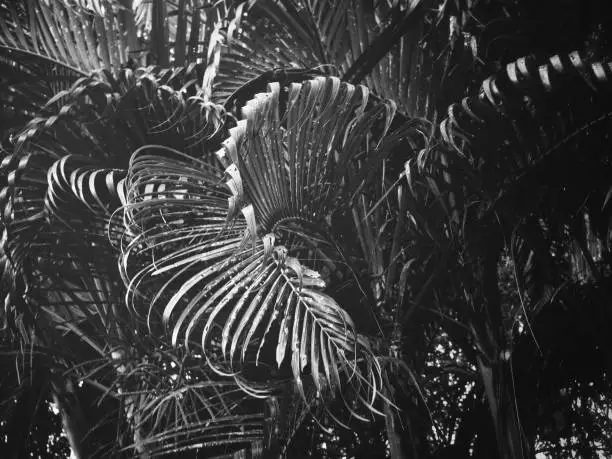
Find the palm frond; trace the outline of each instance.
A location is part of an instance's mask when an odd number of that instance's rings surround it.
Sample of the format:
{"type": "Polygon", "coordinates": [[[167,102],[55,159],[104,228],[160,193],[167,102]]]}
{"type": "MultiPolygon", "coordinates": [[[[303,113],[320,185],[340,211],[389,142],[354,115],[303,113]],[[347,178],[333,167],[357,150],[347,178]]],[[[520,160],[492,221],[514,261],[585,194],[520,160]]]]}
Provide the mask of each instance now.
{"type": "Polygon", "coordinates": [[[375,7],[369,1],[356,0],[341,4],[329,1],[303,2],[288,0],[279,2],[258,2],[249,10],[242,23],[242,33],[227,42],[228,50],[223,53],[220,66],[221,79],[215,88],[216,96],[222,101],[244,84],[264,73],[279,68],[319,68],[355,83],[364,83],[381,98],[394,100],[402,113],[411,116],[429,116],[446,105],[444,90],[452,73],[458,73],[458,67],[471,65],[473,57],[471,51],[465,48],[462,34],[471,19],[470,13],[477,3],[461,4],[457,11],[446,2],[407,1],[403,2],[378,2],[375,7]]]}
{"type": "Polygon", "coordinates": [[[467,98],[449,108],[449,116],[441,123],[441,133],[458,154],[449,156],[451,162],[458,158],[473,177],[478,176],[483,181],[461,180],[464,187],[458,194],[478,194],[489,207],[504,216],[514,214],[508,221],[515,221],[511,242],[520,288],[529,285],[528,293],[535,304],[573,276],[597,276],[598,269],[594,260],[601,259],[602,250],[606,250],[605,238],[608,210],[601,209],[610,183],[606,171],[611,170],[607,155],[608,143],[590,146],[590,138],[599,138],[610,122],[610,107],[598,94],[607,93],[612,69],[609,63],[586,61],[577,51],[566,55],[556,55],[540,64],[530,56],[507,64],[505,71],[484,81],[479,96],[467,98]],[[507,203],[516,203],[528,195],[530,204],[517,215],[515,211],[505,207],[507,203]],[[495,161],[481,155],[481,151],[495,152],[495,161]],[[568,268],[581,266],[580,273],[569,273],[568,268]],[[586,148],[589,154],[575,155],[586,148]],[[499,134],[490,137],[492,128],[499,134]],[[537,284],[540,292],[531,290],[537,284]],[[576,262],[567,263],[569,257],[576,262]],[[481,130],[486,126],[487,135],[481,130]],[[585,180],[590,183],[585,189],[585,180]]]}
{"type": "Polygon", "coordinates": [[[49,63],[39,62],[19,52],[11,52],[6,56],[0,57],[0,91],[2,128],[1,141],[6,142],[10,136],[19,130],[31,119],[43,110],[47,101],[56,93],[68,89],[79,78],[80,74],[71,70],[67,70],[49,63]]]}
{"type": "MultiPolygon", "coordinates": [[[[137,310],[142,297],[149,306],[140,314],[153,329],[161,322],[172,327],[172,343],[177,344],[181,334],[189,347],[193,331],[201,331],[201,344],[210,365],[222,375],[255,372],[259,362],[271,364],[270,353],[274,353],[277,366],[282,369],[289,354],[291,371],[300,391],[307,366],[320,393],[339,388],[341,381],[352,380],[358,395],[364,389],[372,400],[360,399],[371,408],[380,386],[380,371],[367,339],[358,333],[348,313],[323,290],[327,283],[300,258],[307,255],[302,238],[312,235],[316,251],[338,258],[337,245],[326,241],[330,236],[325,223],[346,195],[355,165],[354,160],[378,116],[384,116],[388,127],[394,111],[383,104],[368,110],[367,90],[340,82],[337,78],[320,78],[301,84],[293,83],[283,103],[279,84],[270,84],[268,93],[259,94],[243,108],[244,120],[239,121],[218,156],[226,171],[167,147],[150,146],[133,154],[126,183],[128,239],[124,248],[123,271],[128,287],[128,303],[137,310]],[[275,349],[265,341],[269,332],[279,337],[275,349]],[[138,271],[130,270],[130,265],[144,266],[138,271]],[[225,174],[227,190],[221,186],[225,174]]],[[[386,141],[384,128],[372,141],[379,148],[369,154],[382,155],[398,141],[386,141]]]]}
{"type": "Polygon", "coordinates": [[[212,455],[221,450],[254,449],[251,444],[261,444],[263,440],[263,430],[267,423],[263,416],[263,405],[261,401],[251,400],[234,381],[218,378],[201,364],[199,357],[166,346],[158,341],[154,353],[146,345],[132,349],[132,355],[125,355],[116,362],[120,366],[115,383],[125,407],[128,421],[137,435],[133,444],[126,445],[123,449],[128,450],[133,447],[154,456],[196,449],[212,455]]]}
{"type": "Polygon", "coordinates": [[[171,64],[181,66],[187,63],[210,63],[217,47],[216,38],[220,29],[225,29],[231,37],[240,26],[247,2],[243,0],[236,2],[220,1],[207,3],[196,0],[183,0],[164,2],[157,0],[139,0],[132,3],[133,18],[137,27],[142,34],[150,38],[149,46],[152,57],[151,61],[164,66],[171,64]]]}
{"type": "Polygon", "coordinates": [[[48,62],[85,75],[93,71],[104,68],[118,71],[122,65],[128,62],[130,52],[137,48],[135,30],[126,29],[125,18],[126,10],[117,3],[106,2],[103,8],[83,8],[79,5],[72,5],[68,2],[31,0],[20,4],[4,3],[1,7],[2,32],[0,36],[0,50],[5,57],[10,52],[20,52],[34,57],[38,60],[48,62]]]}
{"type": "MultiPolygon", "coordinates": [[[[123,225],[118,209],[125,201],[124,173],[131,152],[148,141],[173,144],[194,156],[209,157],[217,146],[204,148],[202,143],[221,128],[223,110],[201,100],[196,86],[202,75],[200,66],[168,70],[152,67],[135,71],[125,69],[115,76],[103,72],[79,80],[69,89],[59,93],[46,104],[45,110],[15,137],[16,145],[12,153],[3,159],[2,227],[7,238],[3,246],[4,269],[2,293],[10,303],[5,320],[26,337],[34,330],[38,341],[56,350],[53,359],[60,367],[74,361],[74,378],[81,378],[101,391],[106,398],[122,398],[112,385],[118,370],[111,357],[117,346],[147,348],[122,304],[123,287],[116,263],[123,225]]],[[[103,421],[99,428],[110,425],[103,421]]]]}
{"type": "Polygon", "coordinates": [[[198,88],[197,81],[204,74],[200,66],[191,66],[187,68],[163,69],[156,67],[141,68],[135,71],[124,69],[115,77],[106,71],[78,80],[69,90],[58,93],[47,102],[48,112],[33,119],[15,138],[15,148],[18,153],[28,145],[34,145],[57,158],[70,154],[81,155],[85,152],[104,166],[125,168],[132,152],[148,141],[152,143],[171,142],[194,154],[202,140],[215,134],[221,126],[224,113],[222,109],[204,101],[197,94],[198,88]],[[60,135],[64,140],[63,145],[55,141],[60,135]]]}

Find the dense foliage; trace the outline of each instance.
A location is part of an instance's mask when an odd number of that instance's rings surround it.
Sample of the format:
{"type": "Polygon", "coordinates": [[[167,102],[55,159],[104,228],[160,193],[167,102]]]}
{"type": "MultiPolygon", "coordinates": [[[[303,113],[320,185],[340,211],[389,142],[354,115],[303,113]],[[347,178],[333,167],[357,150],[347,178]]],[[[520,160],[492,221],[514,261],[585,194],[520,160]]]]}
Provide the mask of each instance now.
{"type": "Polygon", "coordinates": [[[593,457],[612,455],[611,356],[612,205],[610,24],[605,21],[604,1],[387,0],[166,1],[158,0],[31,0],[22,2],[0,1],[0,92],[2,152],[0,190],[3,319],[1,432],[7,457],[67,453],[48,403],[57,410],[72,451],[77,457],[257,457],[462,458],[593,457]]]}

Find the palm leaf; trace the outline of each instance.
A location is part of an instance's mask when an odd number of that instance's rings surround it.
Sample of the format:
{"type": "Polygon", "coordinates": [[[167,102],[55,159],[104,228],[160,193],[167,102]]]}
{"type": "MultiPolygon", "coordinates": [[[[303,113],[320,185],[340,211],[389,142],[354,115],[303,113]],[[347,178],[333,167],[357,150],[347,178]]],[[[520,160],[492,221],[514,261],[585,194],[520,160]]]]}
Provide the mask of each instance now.
{"type": "Polygon", "coordinates": [[[104,7],[92,9],[55,0],[50,2],[32,0],[22,4],[4,3],[1,8],[2,13],[0,25],[2,29],[0,36],[0,50],[5,55],[10,51],[28,54],[41,61],[46,61],[84,75],[96,70],[104,68],[117,70],[128,61],[128,52],[136,47],[135,30],[126,29],[125,18],[127,11],[116,3],[106,2],[104,7]]]}

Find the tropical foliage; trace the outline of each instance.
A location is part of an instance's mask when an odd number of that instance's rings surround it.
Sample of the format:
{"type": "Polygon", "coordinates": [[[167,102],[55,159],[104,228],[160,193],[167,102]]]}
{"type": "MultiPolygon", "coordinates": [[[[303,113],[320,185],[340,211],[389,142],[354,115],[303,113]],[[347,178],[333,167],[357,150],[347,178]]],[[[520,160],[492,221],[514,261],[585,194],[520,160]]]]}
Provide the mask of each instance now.
{"type": "Polygon", "coordinates": [[[612,164],[610,160],[611,64],[605,59],[611,33],[596,2],[547,2],[467,0],[305,1],[30,0],[0,3],[0,50],[2,126],[1,185],[3,334],[2,426],[8,457],[22,457],[28,451],[28,431],[51,401],[59,413],[73,453],[78,457],[409,457],[587,457],[612,454],[610,309],[612,164]]]}

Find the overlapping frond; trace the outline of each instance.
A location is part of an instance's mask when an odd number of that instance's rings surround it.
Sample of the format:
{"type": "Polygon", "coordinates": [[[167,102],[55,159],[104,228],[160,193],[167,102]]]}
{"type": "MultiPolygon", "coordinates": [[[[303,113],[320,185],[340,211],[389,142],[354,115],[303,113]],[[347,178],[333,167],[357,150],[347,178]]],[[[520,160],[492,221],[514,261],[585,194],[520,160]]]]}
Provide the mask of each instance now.
{"type": "Polygon", "coordinates": [[[450,163],[460,162],[471,177],[467,180],[458,178],[465,188],[455,188],[456,194],[485,196],[486,205],[503,215],[517,212],[512,207],[523,201],[521,213],[511,236],[512,253],[517,264],[517,282],[532,292],[531,300],[538,303],[571,277],[598,276],[597,264],[607,247],[610,211],[605,205],[610,182],[609,142],[605,134],[610,125],[610,110],[606,98],[610,90],[611,67],[609,63],[585,60],[577,51],[566,55],[556,55],[541,64],[532,57],[522,58],[508,64],[504,71],[485,80],[477,97],[466,98],[449,108],[448,116],[440,126],[445,140],[456,150],[447,157],[450,163]],[[582,273],[566,272],[571,266],[582,273]],[[531,290],[534,284],[541,290],[537,294],[531,290]],[[554,272],[561,276],[555,281],[551,280],[554,272]],[[592,145],[593,138],[606,140],[592,145]]]}
{"type": "Polygon", "coordinates": [[[239,121],[218,156],[230,168],[232,164],[238,169],[241,186],[235,194],[235,201],[252,204],[261,235],[288,226],[292,217],[317,222],[329,216],[343,194],[356,185],[356,159],[380,158],[381,152],[390,147],[383,139],[394,115],[395,107],[393,103],[380,103],[367,111],[368,91],[365,87],[347,84],[334,77],[328,78],[321,77],[302,83],[294,83],[282,95],[279,83],[270,84],[268,93],[259,94],[243,108],[244,120],[239,121]],[[373,140],[375,147],[369,152],[366,140],[372,133],[372,127],[382,117],[385,121],[384,127],[373,140]]]}
{"type": "Polygon", "coordinates": [[[155,456],[192,450],[200,450],[210,456],[222,451],[250,450],[254,457],[260,457],[265,435],[269,420],[264,418],[264,402],[253,399],[244,393],[236,383],[230,379],[217,377],[200,361],[200,356],[169,347],[159,336],[155,339],[148,338],[132,347],[115,351],[113,362],[118,372],[112,386],[124,404],[127,422],[136,433],[133,441],[123,446],[115,445],[115,454],[133,449],[155,456]]]}
{"type": "MultiPolygon", "coordinates": [[[[359,371],[356,366],[346,364],[346,353],[352,349],[367,356],[370,352],[365,339],[359,337],[350,317],[332,298],[315,290],[326,286],[320,274],[305,267],[300,259],[311,254],[337,251],[326,227],[327,223],[348,185],[354,165],[352,156],[359,153],[374,119],[386,110],[383,105],[366,112],[368,98],[366,88],[343,84],[336,78],[319,78],[300,84],[292,84],[282,96],[279,83],[270,84],[268,93],[260,94],[246,104],[242,111],[245,119],[230,131],[231,136],[218,154],[233,180],[231,204],[241,208],[246,220],[248,238],[262,237],[264,247],[259,256],[267,257],[266,251],[271,251],[273,256],[266,266],[283,268],[294,280],[288,284],[272,272],[261,271],[260,281],[271,286],[266,301],[277,302],[287,295],[287,308],[280,324],[280,340],[275,353],[279,366],[285,355],[284,345],[291,343],[293,375],[300,385],[300,373],[308,362],[316,386],[320,391],[328,383],[332,388],[340,383],[335,368],[342,362],[342,370],[359,371]],[[312,245],[309,249],[305,247],[309,238],[312,245]],[[315,331],[321,326],[320,339],[315,331]]],[[[259,310],[249,334],[253,333],[270,306],[259,310]]],[[[379,382],[369,379],[371,374],[366,373],[366,378],[359,377],[374,389],[379,382]]],[[[309,262],[305,266],[323,267],[309,262]]]]}
{"type": "Polygon", "coordinates": [[[238,29],[245,6],[244,2],[229,5],[220,1],[214,5],[202,4],[198,1],[183,0],[177,3],[157,2],[105,1],[32,0],[27,2],[6,2],[0,5],[0,66],[2,77],[2,111],[3,127],[2,140],[10,135],[12,130],[44,111],[46,101],[67,89],[80,77],[84,77],[94,71],[105,70],[116,76],[120,70],[150,63],[165,66],[198,66],[204,68],[198,82],[205,90],[201,96],[208,101],[219,63],[222,29],[229,37],[238,29]]]}
{"type": "Polygon", "coordinates": [[[328,292],[328,280],[316,270],[338,271],[344,255],[328,223],[343,201],[353,197],[370,175],[360,168],[364,164],[372,174],[380,160],[405,137],[401,134],[385,136],[394,114],[394,104],[377,103],[370,107],[367,88],[343,83],[337,78],[319,78],[285,88],[276,83],[243,106],[243,116],[218,153],[218,167],[178,151],[154,144],[133,154],[126,183],[125,221],[127,228],[122,267],[128,290],[127,303],[153,331],[161,324],[172,329],[172,343],[191,347],[196,332],[209,365],[221,375],[240,375],[242,388],[257,396],[249,382],[272,377],[271,366],[289,369],[301,392],[304,378],[312,381],[321,394],[352,384],[355,396],[372,409],[381,384],[381,371],[368,339],[360,334],[347,311],[328,292]]]}
{"type": "Polygon", "coordinates": [[[103,68],[117,70],[130,59],[129,53],[137,50],[139,46],[135,28],[129,22],[131,12],[116,2],[105,2],[97,8],[84,8],[80,5],[57,0],[49,1],[32,0],[27,2],[5,2],[0,7],[1,16],[0,51],[4,57],[8,55],[15,59],[22,55],[34,57],[38,60],[48,62],[84,75],[103,68]]]}
{"type": "Polygon", "coordinates": [[[479,96],[465,98],[448,109],[448,116],[440,125],[443,138],[455,150],[444,154],[446,165],[459,166],[462,173],[446,174],[447,184],[461,201],[445,202],[450,208],[470,199],[481,199],[483,208],[515,222],[508,239],[516,266],[517,282],[529,290],[536,284],[541,291],[530,299],[537,303],[571,277],[598,277],[598,264],[608,247],[610,209],[606,205],[610,187],[609,137],[606,133],[610,125],[610,110],[607,96],[610,90],[611,67],[609,63],[585,59],[578,51],[564,55],[555,55],[540,63],[530,55],[509,63],[503,71],[483,81],[479,96]],[[552,278],[558,276],[555,286],[552,278]]]}
{"type": "MultiPolygon", "coordinates": [[[[195,69],[182,69],[163,71],[152,68],[134,73],[130,70],[123,71],[117,79],[103,73],[79,81],[68,91],[58,94],[49,104],[49,114],[35,118],[17,137],[15,152],[4,158],[3,223],[7,237],[6,244],[14,244],[21,251],[10,256],[15,263],[20,263],[20,253],[30,245],[42,228],[56,220],[67,224],[71,217],[77,218],[77,227],[84,222],[83,211],[99,222],[98,230],[105,228],[106,220],[120,202],[122,168],[126,168],[131,151],[146,142],[163,139],[200,156],[201,140],[215,133],[220,127],[221,109],[216,109],[193,96],[187,101],[185,97],[195,93],[190,75],[195,69]]],[[[98,237],[107,239],[107,231],[98,231],[98,237]]],[[[6,252],[10,254],[14,250],[5,245],[6,252]]]]}
{"type": "MultiPolygon", "coordinates": [[[[117,255],[112,246],[119,247],[122,228],[121,214],[115,211],[125,202],[123,179],[131,151],[147,142],[171,143],[195,156],[207,157],[200,142],[215,133],[221,126],[222,110],[204,102],[196,96],[195,84],[198,67],[164,70],[149,68],[135,72],[125,69],[116,78],[104,73],[80,80],[69,90],[58,94],[48,105],[48,115],[35,118],[18,137],[14,153],[3,159],[6,180],[3,192],[3,225],[5,236],[4,251],[7,257],[5,273],[8,283],[24,276],[26,286],[34,282],[54,297],[53,304],[69,303],[94,305],[98,300],[109,308],[119,305],[118,272],[114,270],[117,255]],[[62,241],[66,246],[57,253],[56,241],[62,241]]],[[[110,312],[108,308],[100,317],[102,323],[110,312]]]]}
{"type": "MultiPolygon", "coordinates": [[[[208,164],[218,143],[207,149],[204,143],[221,129],[224,110],[198,98],[197,82],[202,75],[200,66],[167,70],[152,67],[135,71],[125,69],[115,77],[106,72],[78,80],[70,89],[57,94],[47,105],[47,112],[36,118],[17,136],[14,152],[3,159],[2,220],[4,233],[3,246],[3,296],[8,295],[3,318],[27,337],[32,326],[37,328],[37,340],[55,348],[64,365],[77,362],[70,377],[81,377],[110,395],[121,399],[120,392],[113,391],[114,369],[110,357],[117,345],[134,347],[141,354],[151,344],[142,342],[138,325],[132,322],[123,305],[124,288],[117,265],[123,229],[122,213],[117,211],[126,201],[124,184],[129,157],[133,150],[147,143],[157,142],[177,147],[208,164]]],[[[187,446],[186,437],[193,437],[193,432],[184,435],[177,423],[175,435],[187,446]]],[[[144,445],[150,449],[160,438],[144,445]]],[[[215,433],[221,443],[230,441],[215,433]]]]}
{"type": "Polygon", "coordinates": [[[247,8],[246,0],[229,2],[225,0],[214,2],[205,2],[198,0],[161,1],[157,0],[137,0],[132,3],[132,8],[136,25],[147,35],[151,38],[151,51],[157,54],[154,61],[160,65],[171,63],[181,66],[186,63],[205,62],[212,62],[211,58],[216,52],[220,29],[225,29],[231,37],[240,26],[243,13],[247,8]]]}
{"type": "Polygon", "coordinates": [[[6,142],[10,136],[19,130],[32,118],[43,111],[46,103],[55,93],[68,89],[82,74],[43,62],[39,62],[21,55],[16,60],[16,55],[13,53],[7,56],[0,57],[0,122],[1,126],[0,141],[6,142]]]}
{"type": "MultiPolygon", "coordinates": [[[[598,124],[607,121],[606,102],[594,96],[597,92],[608,93],[611,68],[609,63],[586,61],[577,51],[566,55],[554,55],[546,63],[538,63],[531,55],[507,64],[505,71],[486,79],[481,86],[480,94],[476,97],[465,98],[460,104],[453,104],[448,111],[448,116],[441,124],[441,131],[446,141],[462,152],[470,151],[472,155],[481,154],[480,144],[486,140],[481,134],[484,127],[489,130],[494,126],[511,143],[497,147],[507,149],[497,158],[505,163],[496,165],[495,181],[504,173],[510,176],[533,162],[540,161],[549,153],[557,151],[571,142],[578,136],[593,129],[598,124]],[[560,92],[565,85],[571,85],[576,90],[562,96],[560,92]],[[587,111],[583,105],[588,101],[593,110],[587,111]],[[517,145],[521,146],[523,151],[510,151],[517,145]],[[567,98],[577,102],[568,107],[567,98]]],[[[469,160],[477,167],[485,162],[475,158],[469,160]]]]}
{"type": "MultiPolygon", "coordinates": [[[[511,15],[506,8],[477,0],[335,1],[71,0],[31,0],[0,4],[0,91],[6,152],[0,165],[1,281],[5,324],[28,345],[53,348],[53,365],[120,402],[120,417],[130,437],[113,451],[155,456],[205,448],[207,455],[261,456],[263,447],[281,455],[308,411],[329,411],[330,417],[366,419],[372,411],[385,415],[392,455],[400,455],[399,417],[407,419],[410,440],[426,436],[430,425],[440,429],[440,444],[465,443],[465,448],[479,452],[490,443],[454,412],[468,406],[467,418],[481,420],[488,402],[499,447],[515,451],[536,431],[515,414],[524,410],[513,371],[526,371],[516,353],[524,352],[529,363],[539,362],[525,345],[527,330],[541,355],[553,359],[543,324],[550,305],[596,304],[609,293],[597,283],[609,277],[611,204],[609,64],[591,61],[576,53],[552,57],[541,65],[532,58],[519,59],[483,83],[479,94],[453,105],[439,127],[436,113],[464,94],[473,76],[481,42],[489,58],[497,25],[478,19],[511,15]],[[421,400],[439,395],[441,383],[449,390],[432,407],[439,413],[455,413],[442,423],[419,416],[421,400]],[[420,376],[408,369],[408,360],[426,373],[423,392],[420,376]],[[396,395],[411,415],[392,412],[396,395]],[[134,68],[145,61],[162,67],[134,68]],[[30,119],[19,133],[14,127],[30,119]]],[[[594,373],[584,372],[602,392],[608,383],[594,373]]],[[[555,369],[538,373],[537,379],[557,374],[555,369]]],[[[604,327],[593,327],[603,343],[604,327]]]]}
{"type": "Polygon", "coordinates": [[[15,138],[16,152],[22,151],[26,145],[36,145],[42,150],[57,158],[70,154],[90,156],[105,166],[126,168],[131,152],[146,143],[169,143],[198,156],[202,140],[215,134],[222,126],[223,110],[219,107],[204,101],[198,96],[197,83],[203,74],[201,67],[192,66],[173,70],[150,67],[134,70],[124,69],[115,77],[106,71],[77,81],[69,90],[58,93],[46,104],[49,108],[46,113],[33,119],[15,138]],[[61,136],[64,141],[59,145],[56,139],[61,136]]]}
{"type": "Polygon", "coordinates": [[[244,84],[264,73],[279,68],[318,68],[354,83],[364,83],[381,98],[394,100],[401,112],[410,116],[430,116],[445,105],[446,88],[451,74],[457,73],[458,67],[470,64],[473,58],[469,42],[472,36],[463,31],[472,19],[470,13],[477,1],[456,8],[448,2],[423,1],[375,2],[358,0],[340,3],[326,0],[310,2],[289,0],[278,2],[257,2],[246,14],[241,33],[227,42],[228,49],[222,55],[219,75],[223,76],[215,86],[216,97],[222,101],[244,84]]]}

